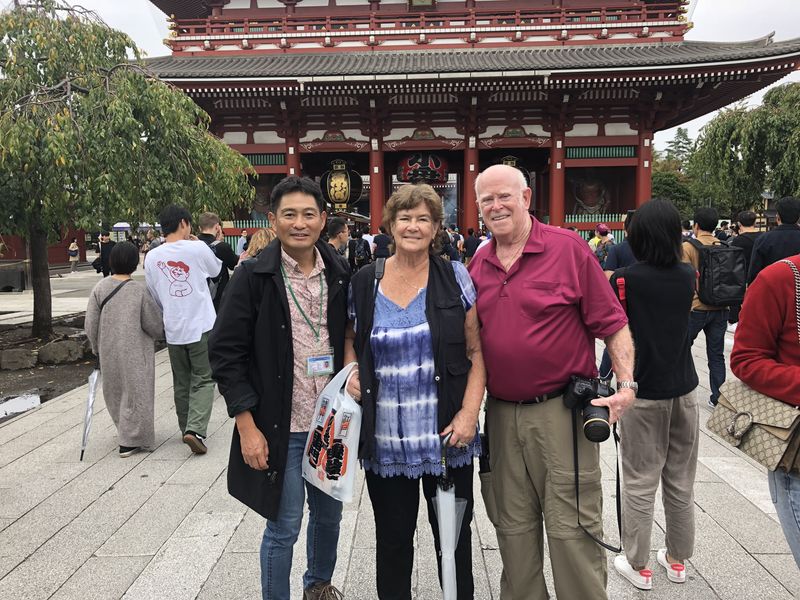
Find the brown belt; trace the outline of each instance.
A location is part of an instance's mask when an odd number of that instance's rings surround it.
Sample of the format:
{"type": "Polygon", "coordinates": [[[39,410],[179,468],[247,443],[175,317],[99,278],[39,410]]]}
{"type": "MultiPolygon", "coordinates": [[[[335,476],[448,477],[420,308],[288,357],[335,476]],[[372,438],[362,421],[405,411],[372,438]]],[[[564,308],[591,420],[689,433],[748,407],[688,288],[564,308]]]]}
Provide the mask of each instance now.
{"type": "Polygon", "coordinates": [[[517,404],[528,405],[539,404],[551,399],[562,396],[565,393],[566,387],[564,387],[555,391],[539,395],[532,398],[519,401],[505,400],[488,393],[488,397],[495,400],[517,404]]]}

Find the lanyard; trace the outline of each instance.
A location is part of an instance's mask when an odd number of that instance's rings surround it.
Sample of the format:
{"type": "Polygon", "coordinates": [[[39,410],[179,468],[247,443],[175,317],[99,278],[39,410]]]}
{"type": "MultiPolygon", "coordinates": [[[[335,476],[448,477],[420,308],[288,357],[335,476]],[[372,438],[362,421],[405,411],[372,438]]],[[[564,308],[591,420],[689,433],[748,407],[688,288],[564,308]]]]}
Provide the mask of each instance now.
{"type": "Polygon", "coordinates": [[[286,274],[283,264],[281,264],[280,267],[283,278],[293,300],[295,305],[314,335],[318,343],[320,337],[322,322],[322,317],[324,293],[325,289],[323,285],[322,272],[319,273],[320,291],[320,307],[317,325],[316,329],[298,301],[290,281],[286,274]]]}

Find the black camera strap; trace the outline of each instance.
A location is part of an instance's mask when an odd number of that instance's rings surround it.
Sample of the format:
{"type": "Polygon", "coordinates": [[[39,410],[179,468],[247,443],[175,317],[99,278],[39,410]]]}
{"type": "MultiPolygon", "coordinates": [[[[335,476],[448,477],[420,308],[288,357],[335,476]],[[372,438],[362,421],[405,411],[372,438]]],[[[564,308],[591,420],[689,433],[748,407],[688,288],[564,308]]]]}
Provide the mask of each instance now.
{"type": "Polygon", "coordinates": [[[577,411],[574,407],[571,411],[572,415],[572,423],[573,445],[576,504],[577,519],[578,527],[589,537],[598,544],[610,551],[617,553],[622,552],[622,531],[621,508],[621,490],[619,466],[619,437],[616,422],[613,426],[613,435],[617,454],[616,457],[616,504],[617,520],[619,535],[619,547],[613,546],[596,537],[584,527],[580,519],[579,482],[579,467],[577,421],[577,411]]]}

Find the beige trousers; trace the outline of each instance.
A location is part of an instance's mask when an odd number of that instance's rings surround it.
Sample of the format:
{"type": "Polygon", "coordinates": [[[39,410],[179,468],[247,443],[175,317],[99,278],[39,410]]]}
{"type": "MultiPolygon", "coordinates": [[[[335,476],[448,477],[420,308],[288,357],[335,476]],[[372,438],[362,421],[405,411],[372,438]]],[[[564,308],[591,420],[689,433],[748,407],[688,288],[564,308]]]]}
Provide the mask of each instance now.
{"type": "Polygon", "coordinates": [[[696,472],[699,443],[699,409],[695,391],[687,395],[668,400],[655,400],[639,399],[625,412],[620,421],[620,448],[623,479],[623,542],[628,562],[635,567],[645,567],[649,562],[655,497],[658,486],[661,481],[666,524],[666,544],[669,555],[676,560],[686,560],[692,556],[695,536],[694,507],[694,480],[696,472]]]}
{"type": "MultiPolygon", "coordinates": [[[[607,573],[605,551],[578,528],[575,498],[571,412],[564,407],[561,396],[536,405],[519,405],[490,398],[487,411],[491,472],[491,490],[483,489],[483,496],[494,500],[489,517],[495,525],[504,569],[501,585],[501,600],[544,600],[548,598],[543,569],[543,523],[546,528],[557,598],[568,600],[602,600],[606,598],[607,573]]],[[[580,492],[581,523],[594,535],[602,537],[602,492],[598,445],[590,442],[579,432],[580,492]]]]}

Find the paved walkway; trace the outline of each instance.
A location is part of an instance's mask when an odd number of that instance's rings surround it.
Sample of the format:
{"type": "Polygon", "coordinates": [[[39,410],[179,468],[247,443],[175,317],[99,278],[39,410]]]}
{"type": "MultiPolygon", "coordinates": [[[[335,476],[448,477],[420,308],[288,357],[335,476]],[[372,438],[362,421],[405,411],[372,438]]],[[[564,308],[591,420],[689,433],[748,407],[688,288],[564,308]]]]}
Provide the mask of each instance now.
{"type": "MultiPolygon", "coordinates": [[[[208,455],[195,458],[181,442],[171,402],[172,386],[168,357],[164,351],[156,357],[156,449],[152,453],[119,459],[114,429],[100,396],[85,461],[78,460],[86,390],[84,386],[49,402],[38,409],[0,425],[0,599],[111,600],[255,599],[259,597],[258,551],[264,520],[227,495],[225,476],[232,422],[227,418],[221,397],[216,400],[211,420],[208,455]]],[[[800,594],[800,577],[776,519],[762,468],[703,432],[696,483],[697,547],[688,569],[689,581],[681,587],[670,583],[657,565],[653,592],[638,592],[617,576],[609,562],[609,597],[613,599],[742,599],[783,600],[800,594]]],[[[355,502],[345,506],[335,580],[348,600],[375,598],[373,519],[362,476],[355,502]]],[[[494,532],[486,516],[476,477],[476,508],[473,529],[474,564],[477,600],[499,598],[500,559],[494,532]]],[[[414,581],[415,598],[429,600],[440,597],[432,539],[423,506],[420,511],[414,581]]],[[[602,448],[607,536],[614,538],[614,447],[608,442],[602,448]]],[[[292,578],[293,598],[301,598],[300,582],[305,549],[302,535],[292,578]]],[[[657,503],[652,548],[663,547],[664,514],[657,503]]],[[[704,386],[708,381],[701,339],[694,350],[704,386]]],[[[97,276],[81,274],[71,280],[88,288],[97,276]]],[[[9,310],[7,300],[0,296],[0,311],[9,310]]]]}

